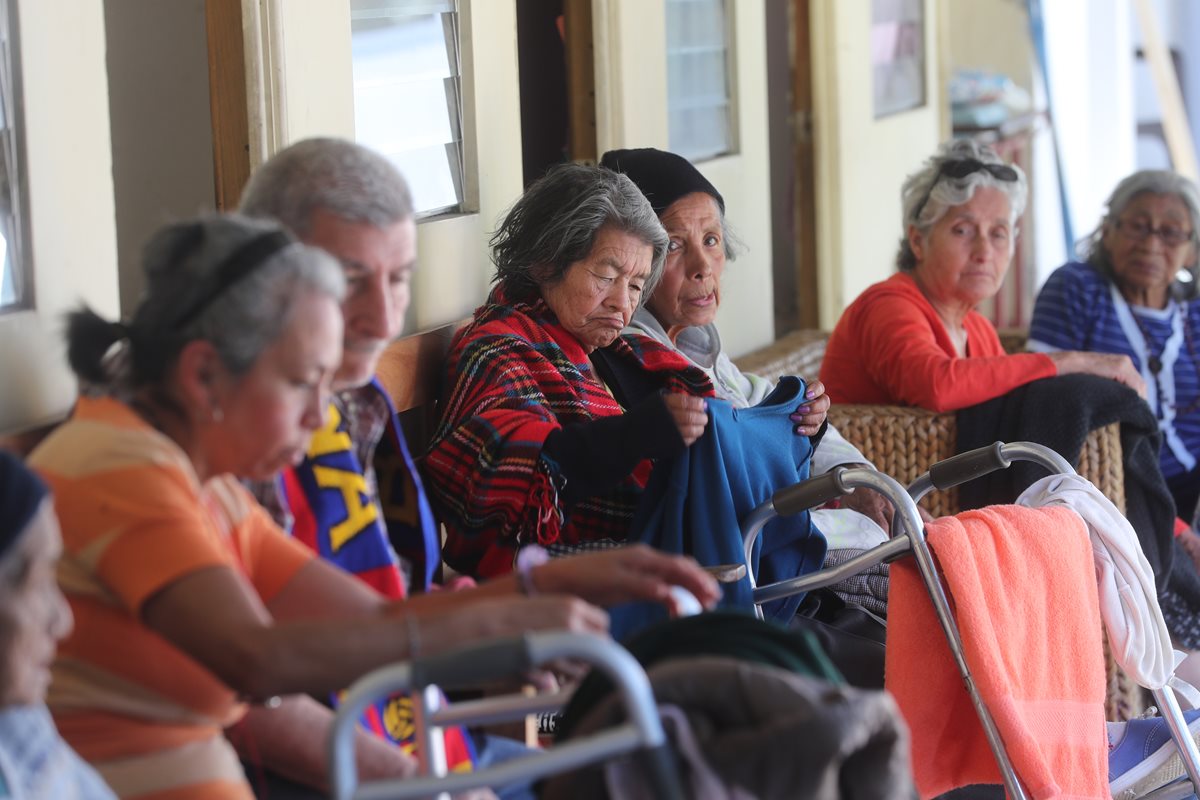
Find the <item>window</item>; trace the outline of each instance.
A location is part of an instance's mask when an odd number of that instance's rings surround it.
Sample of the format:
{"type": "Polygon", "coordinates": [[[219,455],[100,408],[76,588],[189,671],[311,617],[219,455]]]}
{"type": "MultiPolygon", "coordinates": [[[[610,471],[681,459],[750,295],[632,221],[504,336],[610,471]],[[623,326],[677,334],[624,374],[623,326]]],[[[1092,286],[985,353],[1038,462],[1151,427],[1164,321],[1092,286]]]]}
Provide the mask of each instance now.
{"type": "Polygon", "coordinates": [[[457,0],[351,0],[351,22],[356,140],[388,156],[409,180],[418,217],[460,210],[463,202],[462,114],[457,0]]]}
{"type": "Polygon", "coordinates": [[[27,251],[24,243],[27,238],[25,222],[28,218],[23,176],[23,144],[20,139],[21,129],[20,109],[19,52],[16,39],[17,26],[15,0],[0,0],[0,312],[29,307],[33,303],[27,251]]]}
{"type": "Polygon", "coordinates": [[[726,0],[666,0],[668,120],[670,150],[695,161],[734,151],[729,46],[731,38],[726,0]]]}

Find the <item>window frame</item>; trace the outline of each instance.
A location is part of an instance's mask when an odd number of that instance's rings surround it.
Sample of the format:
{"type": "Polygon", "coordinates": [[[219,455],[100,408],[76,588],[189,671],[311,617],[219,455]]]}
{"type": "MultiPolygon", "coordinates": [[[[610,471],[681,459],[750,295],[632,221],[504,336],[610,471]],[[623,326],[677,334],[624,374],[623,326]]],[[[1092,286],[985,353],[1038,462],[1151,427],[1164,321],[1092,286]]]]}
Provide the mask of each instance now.
{"type": "MultiPolygon", "coordinates": [[[[722,8],[724,23],[724,41],[725,115],[727,138],[725,148],[717,152],[687,153],[673,141],[671,119],[673,108],[669,65],[667,69],[666,99],[667,103],[667,136],[670,150],[681,154],[697,164],[740,154],[740,121],[738,103],[738,68],[736,3],[731,0],[718,0],[722,8]]],[[[664,0],[664,14],[669,13],[668,9],[670,5],[686,6],[694,0],[664,0]]],[[[664,41],[664,57],[669,60],[673,49],[664,41]]]]}
{"type": "Polygon", "coordinates": [[[0,305],[0,316],[36,309],[36,298],[33,263],[29,244],[31,240],[30,205],[27,179],[28,163],[26,151],[24,92],[18,5],[16,0],[0,0],[0,13],[7,28],[7,37],[0,41],[0,59],[6,60],[11,86],[11,108],[5,109],[6,126],[0,129],[0,146],[5,146],[3,139],[7,133],[11,138],[14,175],[8,180],[13,205],[11,239],[6,246],[17,254],[11,261],[17,293],[16,302],[0,305]]]}
{"type": "MultiPolygon", "coordinates": [[[[454,74],[448,79],[451,83],[454,98],[448,98],[449,124],[454,140],[445,144],[456,144],[456,156],[447,159],[457,199],[454,204],[416,211],[414,218],[419,223],[473,213],[471,182],[468,170],[466,105],[464,97],[464,47],[463,32],[466,19],[462,0],[437,0],[423,4],[419,1],[408,3],[415,6],[429,5],[429,13],[451,14],[452,31],[446,33],[447,54],[454,66],[454,74]],[[449,11],[436,11],[438,6],[449,6],[449,11]]],[[[360,9],[363,19],[388,17],[388,7],[395,8],[406,4],[402,0],[364,0],[377,8],[373,15],[366,9],[360,9]]],[[[367,146],[377,149],[373,143],[361,141],[356,133],[354,139],[367,146]]],[[[352,37],[355,11],[350,8],[352,37]]],[[[353,77],[353,59],[350,71],[353,77]]]]}

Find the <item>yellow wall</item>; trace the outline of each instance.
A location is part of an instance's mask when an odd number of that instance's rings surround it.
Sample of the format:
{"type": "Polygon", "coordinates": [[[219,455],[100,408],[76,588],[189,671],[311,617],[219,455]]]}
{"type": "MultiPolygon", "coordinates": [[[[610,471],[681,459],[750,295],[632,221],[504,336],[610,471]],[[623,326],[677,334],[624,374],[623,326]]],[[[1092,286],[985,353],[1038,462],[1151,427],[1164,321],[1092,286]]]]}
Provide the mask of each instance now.
{"type": "Polygon", "coordinates": [[[949,32],[946,39],[948,65],[953,68],[982,69],[1007,75],[1020,87],[1032,93],[1034,56],[1030,39],[1028,19],[1025,4],[1004,0],[971,0],[968,4],[957,0],[939,0],[938,4],[949,32]]]}
{"type": "Polygon", "coordinates": [[[894,257],[902,232],[900,222],[900,185],[934,150],[941,138],[944,123],[941,96],[938,3],[926,0],[926,106],[876,120],[873,116],[870,41],[870,3],[865,0],[813,0],[812,11],[813,84],[817,179],[818,273],[821,327],[830,329],[842,311],[864,288],[894,273],[894,257]]]}
{"type": "Polygon", "coordinates": [[[21,3],[19,29],[25,105],[25,120],[35,293],[35,310],[0,316],[0,430],[9,430],[65,413],[74,399],[75,385],[65,365],[61,336],[61,314],[84,300],[105,316],[116,317],[119,308],[103,8],[90,0],[62,0],[58,2],[21,3]]]}

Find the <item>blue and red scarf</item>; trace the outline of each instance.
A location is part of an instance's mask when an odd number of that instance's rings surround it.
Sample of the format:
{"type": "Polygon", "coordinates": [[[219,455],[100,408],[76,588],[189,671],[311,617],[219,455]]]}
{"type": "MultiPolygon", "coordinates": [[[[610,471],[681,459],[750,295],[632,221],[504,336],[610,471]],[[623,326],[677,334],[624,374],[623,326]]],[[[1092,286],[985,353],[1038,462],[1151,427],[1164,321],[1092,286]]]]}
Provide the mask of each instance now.
{"type": "MultiPolygon", "coordinates": [[[[282,491],[294,519],[292,535],[327,561],[353,574],[392,600],[403,599],[408,594],[396,554],[400,552],[412,567],[412,590],[428,591],[440,571],[437,527],[421,482],[399,426],[390,398],[376,381],[369,386],[386,401],[388,413],[385,433],[377,446],[374,461],[381,502],[375,503],[344,418],[335,404],[331,404],[325,426],[314,434],[303,463],[282,473],[282,491]]],[[[413,702],[408,695],[396,695],[377,702],[364,713],[363,726],[411,753],[415,746],[413,702]]],[[[447,764],[454,771],[471,770],[475,754],[463,728],[445,729],[447,764]]]]}

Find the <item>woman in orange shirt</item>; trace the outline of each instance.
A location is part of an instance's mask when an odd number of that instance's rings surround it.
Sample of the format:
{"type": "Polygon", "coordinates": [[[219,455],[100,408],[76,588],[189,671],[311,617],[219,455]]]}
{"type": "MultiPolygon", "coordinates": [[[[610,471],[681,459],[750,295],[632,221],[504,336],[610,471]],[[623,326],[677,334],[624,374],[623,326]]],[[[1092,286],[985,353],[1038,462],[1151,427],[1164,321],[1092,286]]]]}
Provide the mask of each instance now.
{"type": "Polygon", "coordinates": [[[915,173],[907,177],[901,192],[905,230],[897,259],[899,273],[866,289],[844,312],[828,342],[820,376],[833,403],[870,403],[918,406],[939,412],[950,411],[988,401],[1032,380],[1080,371],[1111,378],[1144,393],[1144,384],[1127,356],[1078,352],[1006,355],[990,322],[975,310],[979,304],[997,293],[1011,261],[1017,236],[1016,221],[1025,206],[1027,187],[1021,168],[1004,164],[991,149],[968,139],[948,142],[915,173]]]}

